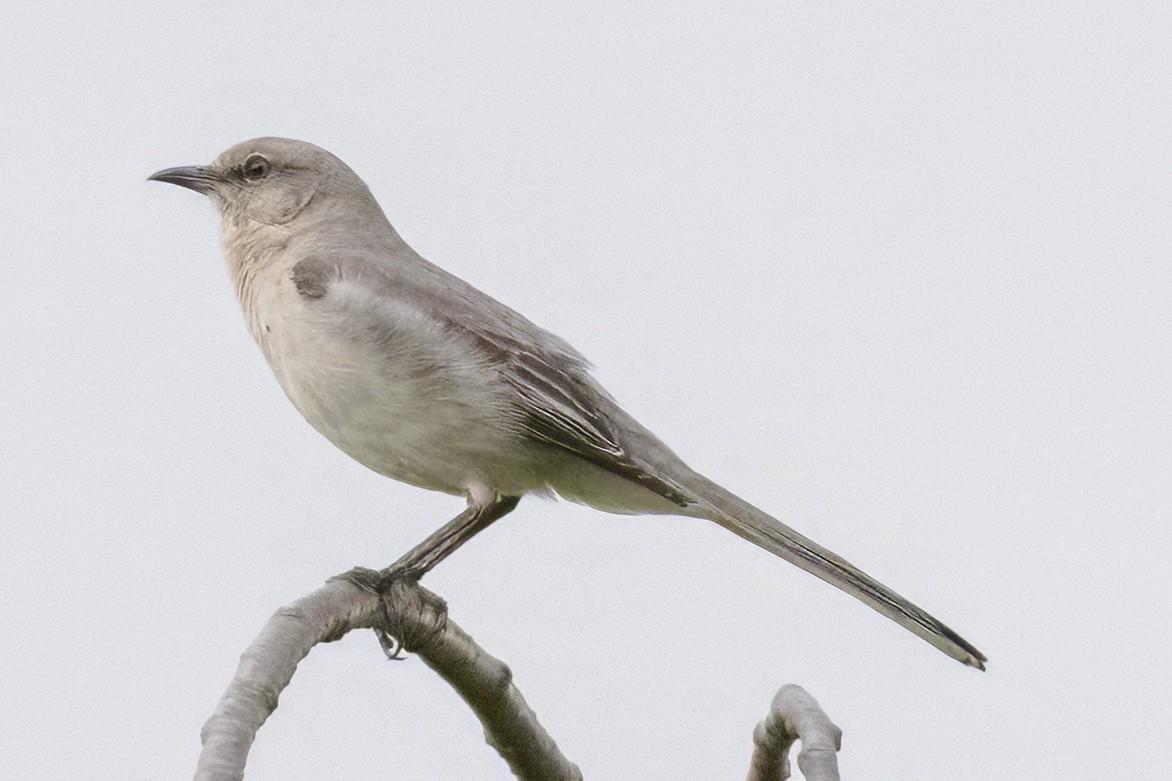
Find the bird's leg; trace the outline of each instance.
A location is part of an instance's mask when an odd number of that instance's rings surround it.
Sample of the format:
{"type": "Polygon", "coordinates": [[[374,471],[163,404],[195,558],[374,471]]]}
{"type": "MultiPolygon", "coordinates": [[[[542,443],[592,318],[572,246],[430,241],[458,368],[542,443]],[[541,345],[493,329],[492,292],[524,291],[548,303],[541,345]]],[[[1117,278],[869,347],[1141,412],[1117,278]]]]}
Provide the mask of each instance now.
{"type": "MultiPolygon", "coordinates": [[[[357,567],[341,577],[361,587],[382,595],[386,612],[386,628],[375,627],[375,632],[388,658],[398,659],[403,648],[400,623],[386,601],[394,585],[406,579],[414,583],[473,536],[512,510],[520,500],[518,496],[499,497],[494,495],[489,502],[474,502],[453,519],[413,548],[394,563],[380,572],[357,567]]],[[[440,599],[438,605],[433,605],[442,614],[446,607],[440,599]]],[[[434,595],[416,588],[420,593],[438,600],[434,595]]]]}
{"type": "Polygon", "coordinates": [[[420,578],[475,535],[514,509],[520,498],[516,496],[493,497],[491,502],[470,504],[465,510],[417,545],[380,573],[384,582],[403,577],[420,578]]]}
{"type": "Polygon", "coordinates": [[[465,510],[414,547],[391,565],[380,571],[357,566],[343,577],[370,591],[381,592],[394,580],[405,578],[419,579],[472,537],[509,512],[518,504],[520,496],[494,497],[488,502],[470,504],[465,510]]]}

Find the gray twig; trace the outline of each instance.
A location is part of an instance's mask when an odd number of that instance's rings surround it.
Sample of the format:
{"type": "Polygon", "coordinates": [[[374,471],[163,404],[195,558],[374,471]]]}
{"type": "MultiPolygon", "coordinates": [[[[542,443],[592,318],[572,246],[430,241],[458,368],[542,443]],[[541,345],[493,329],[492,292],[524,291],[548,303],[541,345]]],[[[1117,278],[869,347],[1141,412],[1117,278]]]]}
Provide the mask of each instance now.
{"type": "Polygon", "coordinates": [[[800,686],[789,684],[779,689],[772,702],[770,711],[754,730],[755,749],[748,774],[748,781],[784,781],[791,776],[788,756],[793,743],[800,740],[802,745],[798,758],[798,765],[806,781],[839,781],[836,753],[841,747],[841,730],[833,724],[815,700],[800,686]]]}

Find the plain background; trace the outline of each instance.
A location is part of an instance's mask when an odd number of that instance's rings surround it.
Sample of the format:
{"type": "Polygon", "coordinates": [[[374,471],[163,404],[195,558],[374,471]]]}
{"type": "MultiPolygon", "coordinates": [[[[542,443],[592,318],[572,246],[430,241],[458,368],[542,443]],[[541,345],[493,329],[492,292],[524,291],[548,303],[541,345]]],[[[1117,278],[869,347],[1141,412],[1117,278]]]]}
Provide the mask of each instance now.
{"type": "MultiPolygon", "coordinates": [[[[215,211],[194,193],[144,180],[160,167],[207,162],[233,142],[269,133],[307,139],[336,152],[366,179],[402,235],[423,254],[568,339],[595,362],[604,385],[693,465],[857,563],[937,614],[990,655],[989,673],[964,668],[849,598],[711,525],[676,518],[634,519],[530,499],[427,578],[462,626],[514,669],[519,687],[565,751],[591,779],[743,778],[756,725],[776,688],[791,680],[808,688],[846,732],[841,760],[845,779],[1160,778],[1172,762],[1172,640],[1171,332],[1172,16],[1163,3],[724,3],[319,4],[45,4],[0,12],[2,433],[0,437],[0,775],[6,778],[182,778],[194,771],[199,733],[244,648],[273,610],[353,565],[383,566],[461,509],[459,501],[380,479],[330,447],[287,404],[246,333],[220,261],[215,211]]],[[[301,668],[251,753],[249,779],[508,777],[465,708],[418,660],[387,663],[369,633],[317,649],[301,668]]]]}

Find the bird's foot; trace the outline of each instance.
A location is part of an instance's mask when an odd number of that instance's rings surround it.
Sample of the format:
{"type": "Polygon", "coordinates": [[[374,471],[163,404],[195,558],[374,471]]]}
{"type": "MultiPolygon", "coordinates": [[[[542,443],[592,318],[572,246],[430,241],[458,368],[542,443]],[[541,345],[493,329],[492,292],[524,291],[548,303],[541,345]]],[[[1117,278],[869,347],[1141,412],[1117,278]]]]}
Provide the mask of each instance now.
{"type": "Polygon", "coordinates": [[[367,592],[381,594],[383,590],[382,583],[382,571],[356,566],[347,572],[336,576],[330,580],[344,580],[367,592]]]}
{"type": "Polygon", "coordinates": [[[335,577],[334,579],[345,580],[366,591],[379,594],[386,594],[395,582],[404,582],[417,585],[421,576],[408,567],[396,564],[381,570],[375,570],[359,566],[354,567],[349,571],[335,577]]]}
{"type": "Polygon", "coordinates": [[[419,574],[404,566],[392,565],[384,570],[373,570],[361,567],[356,567],[337,577],[379,596],[383,604],[384,625],[372,627],[387,659],[402,660],[404,650],[414,649],[427,636],[443,628],[447,614],[446,601],[419,585],[419,574]]]}

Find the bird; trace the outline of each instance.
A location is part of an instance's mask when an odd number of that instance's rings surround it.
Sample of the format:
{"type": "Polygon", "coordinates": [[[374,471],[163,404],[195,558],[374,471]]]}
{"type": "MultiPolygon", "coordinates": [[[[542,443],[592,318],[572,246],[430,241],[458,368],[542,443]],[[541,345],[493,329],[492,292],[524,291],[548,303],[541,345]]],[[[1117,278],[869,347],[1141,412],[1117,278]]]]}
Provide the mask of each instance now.
{"type": "Polygon", "coordinates": [[[416,253],[394,229],[365,182],[341,159],[315,144],[265,136],[236,144],[207,165],[171,167],[148,177],[206,195],[219,212],[225,263],[249,330],[289,401],[318,432],[355,460],[378,473],[415,486],[465,498],[467,507],[395,564],[399,573],[420,578],[474,535],[511,511],[524,495],[554,495],[612,513],[676,515],[709,520],[852,595],[958,661],[983,671],[986,656],[948,627],[862,570],[697,472],[626,412],[593,376],[589,362],[567,342],[416,253]]]}

